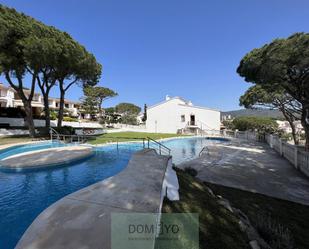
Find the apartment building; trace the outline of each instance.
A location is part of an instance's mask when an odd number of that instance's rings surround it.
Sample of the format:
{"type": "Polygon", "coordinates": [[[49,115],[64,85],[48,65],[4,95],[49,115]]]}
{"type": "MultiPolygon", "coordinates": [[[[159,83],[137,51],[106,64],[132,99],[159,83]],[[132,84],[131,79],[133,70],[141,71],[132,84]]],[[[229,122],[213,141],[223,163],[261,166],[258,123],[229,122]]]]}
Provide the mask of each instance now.
{"type": "MultiPolygon", "coordinates": [[[[0,83],[0,107],[4,107],[21,108],[23,107],[23,104],[21,98],[13,88],[9,86],[6,86],[2,83],[0,83]]],[[[43,97],[40,93],[35,93],[33,97],[32,103],[33,114],[36,115],[40,115],[43,113],[44,107],[43,101],[43,97]]],[[[65,107],[65,112],[67,112],[72,116],[78,117],[79,113],[80,103],[75,101],[72,101],[65,99],[64,103],[65,107]]],[[[49,105],[50,109],[55,110],[59,109],[60,103],[60,99],[58,98],[49,98],[49,105]]],[[[31,94],[29,90],[25,89],[24,92],[27,95],[31,94]]]]}

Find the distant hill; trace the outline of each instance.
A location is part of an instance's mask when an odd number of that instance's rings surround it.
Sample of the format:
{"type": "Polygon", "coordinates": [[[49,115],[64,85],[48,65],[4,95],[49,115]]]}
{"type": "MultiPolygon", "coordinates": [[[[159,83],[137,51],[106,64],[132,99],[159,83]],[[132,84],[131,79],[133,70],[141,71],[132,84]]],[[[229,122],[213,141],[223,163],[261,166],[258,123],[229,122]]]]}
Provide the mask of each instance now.
{"type": "Polygon", "coordinates": [[[262,117],[269,117],[278,119],[282,119],[284,118],[282,114],[279,110],[265,110],[257,109],[239,109],[241,110],[236,110],[225,112],[221,112],[221,117],[225,115],[230,115],[233,117],[251,116],[262,117]]]}

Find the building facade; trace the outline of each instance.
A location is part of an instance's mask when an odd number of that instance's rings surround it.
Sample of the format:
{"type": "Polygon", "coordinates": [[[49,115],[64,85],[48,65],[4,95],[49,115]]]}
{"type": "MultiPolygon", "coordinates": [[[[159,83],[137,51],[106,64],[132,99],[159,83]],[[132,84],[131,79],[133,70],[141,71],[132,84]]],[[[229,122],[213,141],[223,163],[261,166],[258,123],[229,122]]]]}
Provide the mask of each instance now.
{"type": "MultiPolygon", "coordinates": [[[[288,121],[285,121],[277,120],[278,128],[284,132],[290,134],[288,133],[292,133],[292,129],[288,121]]],[[[295,128],[295,132],[298,134],[301,134],[305,132],[303,127],[301,123],[301,121],[295,121],[294,124],[295,128]]]]}
{"type": "MultiPolygon", "coordinates": [[[[0,83],[0,107],[6,107],[6,108],[10,107],[15,108],[23,108],[23,104],[21,98],[13,88],[0,83]]],[[[44,106],[43,100],[43,96],[39,93],[35,93],[33,97],[33,99],[31,103],[33,111],[33,114],[38,116],[43,114],[44,106]]],[[[79,116],[79,112],[80,104],[79,102],[72,101],[65,99],[64,104],[64,108],[67,113],[74,117],[78,117],[79,116]]],[[[49,98],[49,106],[51,110],[58,110],[60,105],[60,99],[58,98],[49,98]]],[[[31,92],[25,88],[24,92],[27,96],[31,92]]]]}
{"type": "Polygon", "coordinates": [[[165,101],[152,106],[148,107],[147,112],[146,128],[148,132],[165,133],[183,133],[187,132],[196,134],[204,130],[220,130],[220,111],[204,107],[197,106],[193,105],[191,101],[187,101],[180,97],[172,97],[166,96],[165,101]]]}

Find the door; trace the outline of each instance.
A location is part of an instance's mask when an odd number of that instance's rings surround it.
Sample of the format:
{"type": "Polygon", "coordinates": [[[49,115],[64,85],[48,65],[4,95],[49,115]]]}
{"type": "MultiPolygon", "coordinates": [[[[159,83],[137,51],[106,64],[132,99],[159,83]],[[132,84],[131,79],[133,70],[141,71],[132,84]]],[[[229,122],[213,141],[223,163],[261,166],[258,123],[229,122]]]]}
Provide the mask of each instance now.
{"type": "Polygon", "coordinates": [[[195,125],[195,115],[190,115],[190,125],[195,125]]]}

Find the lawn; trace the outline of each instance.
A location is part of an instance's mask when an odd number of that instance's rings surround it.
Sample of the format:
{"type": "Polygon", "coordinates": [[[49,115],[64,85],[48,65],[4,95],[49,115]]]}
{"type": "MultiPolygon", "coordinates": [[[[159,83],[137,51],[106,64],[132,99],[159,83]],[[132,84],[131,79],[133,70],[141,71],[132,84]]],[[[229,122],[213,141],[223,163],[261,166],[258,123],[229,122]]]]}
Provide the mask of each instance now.
{"type": "Polygon", "coordinates": [[[15,143],[19,143],[32,141],[32,139],[28,136],[14,136],[12,137],[0,137],[0,145],[10,144],[15,143]]]}
{"type": "Polygon", "coordinates": [[[263,239],[274,249],[309,249],[309,206],[307,206],[254,193],[208,183],[202,182],[182,170],[176,168],[180,186],[180,201],[171,202],[167,199],[164,200],[162,213],[199,213],[199,226],[200,248],[221,249],[221,248],[236,249],[248,248],[248,237],[240,230],[237,217],[217,203],[216,198],[209,194],[206,187],[212,189],[215,195],[219,195],[230,201],[231,205],[246,214],[263,239]]]}
{"type": "MultiPolygon", "coordinates": [[[[208,191],[205,184],[181,170],[177,169],[177,173],[180,186],[180,201],[171,202],[167,199],[164,200],[162,213],[199,213],[199,231],[200,249],[239,249],[250,248],[248,242],[247,236],[240,229],[237,218],[229,211],[217,203],[216,199],[208,191]]],[[[183,249],[180,245],[178,248],[183,249]]]]}
{"type": "Polygon", "coordinates": [[[276,240],[276,231],[270,239],[269,234],[265,234],[265,228],[263,232],[260,228],[265,219],[267,224],[271,221],[272,225],[281,228],[278,230],[284,230],[288,229],[292,241],[294,245],[290,247],[283,246],[279,247],[273,245],[272,248],[286,248],[309,249],[309,206],[307,206],[295,203],[270,197],[260,194],[253,193],[232,188],[206,183],[214,192],[216,194],[222,196],[230,201],[231,205],[243,211],[247,215],[251,222],[258,230],[260,234],[269,244],[276,243],[275,238],[276,240]]]}
{"type": "Polygon", "coordinates": [[[94,144],[101,144],[109,142],[113,142],[120,141],[118,142],[129,141],[139,141],[145,138],[149,137],[156,140],[166,138],[177,137],[182,136],[184,135],[174,134],[152,133],[132,132],[131,132],[117,132],[113,133],[109,133],[99,136],[94,140],[90,140],[89,143],[94,144]]]}

